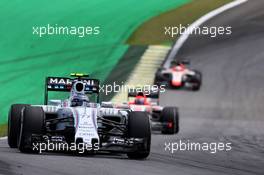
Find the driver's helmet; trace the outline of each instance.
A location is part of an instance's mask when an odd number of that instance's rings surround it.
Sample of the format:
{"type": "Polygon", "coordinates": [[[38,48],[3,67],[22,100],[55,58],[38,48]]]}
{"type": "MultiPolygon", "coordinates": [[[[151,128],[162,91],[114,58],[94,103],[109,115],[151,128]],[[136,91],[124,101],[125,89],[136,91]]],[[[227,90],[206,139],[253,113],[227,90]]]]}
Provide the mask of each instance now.
{"type": "Polygon", "coordinates": [[[82,106],[87,105],[85,104],[89,102],[89,98],[84,94],[75,94],[75,95],[71,97],[70,102],[71,100],[71,107],[82,106]]]}
{"type": "Polygon", "coordinates": [[[145,100],[144,97],[140,97],[135,99],[135,104],[140,105],[144,105],[145,104],[145,100]]]}
{"type": "Polygon", "coordinates": [[[179,63],[175,65],[172,69],[176,71],[183,71],[185,68],[184,64],[179,63]]]}
{"type": "Polygon", "coordinates": [[[181,70],[185,68],[184,67],[183,65],[177,65],[176,68],[177,70],[181,70]]]}

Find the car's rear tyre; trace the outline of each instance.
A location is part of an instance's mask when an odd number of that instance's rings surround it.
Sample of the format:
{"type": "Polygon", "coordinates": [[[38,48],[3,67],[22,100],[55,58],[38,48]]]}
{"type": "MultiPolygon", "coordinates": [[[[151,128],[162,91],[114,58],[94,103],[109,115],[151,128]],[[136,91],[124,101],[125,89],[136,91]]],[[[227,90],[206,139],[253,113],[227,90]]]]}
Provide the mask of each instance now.
{"type": "Polygon", "coordinates": [[[202,81],[202,73],[196,70],[194,71],[195,73],[194,77],[195,83],[192,89],[194,91],[199,91],[201,87],[202,81]]]}
{"type": "Polygon", "coordinates": [[[163,86],[167,88],[171,88],[171,85],[172,75],[167,73],[164,74],[162,73],[161,72],[162,69],[158,69],[158,70],[155,75],[154,84],[158,86],[163,86]]]}
{"type": "Polygon", "coordinates": [[[45,123],[45,115],[43,109],[40,107],[38,107],[26,106],[23,111],[20,121],[19,133],[18,142],[18,149],[22,152],[32,153],[36,153],[40,150],[33,149],[32,142],[32,134],[40,135],[44,133],[45,123]]]}
{"type": "Polygon", "coordinates": [[[12,104],[10,110],[9,109],[8,120],[8,144],[10,148],[17,148],[17,140],[19,131],[19,127],[20,123],[19,123],[21,115],[21,113],[22,109],[26,106],[29,106],[26,104],[12,104]]]}
{"type": "Polygon", "coordinates": [[[162,134],[174,134],[179,132],[179,117],[178,108],[176,107],[164,107],[161,113],[161,121],[163,125],[162,130],[162,134]]]}
{"type": "Polygon", "coordinates": [[[154,85],[160,86],[162,81],[163,81],[162,76],[161,78],[161,73],[157,71],[157,73],[155,75],[154,81],[154,85]]]}
{"type": "Polygon", "coordinates": [[[150,122],[148,114],[144,112],[132,112],[129,114],[128,123],[128,137],[131,138],[136,138],[143,139],[144,141],[144,143],[140,146],[139,146],[137,150],[133,152],[127,153],[127,156],[131,159],[144,159],[148,157],[150,153],[151,137],[151,133],[150,122]]]}

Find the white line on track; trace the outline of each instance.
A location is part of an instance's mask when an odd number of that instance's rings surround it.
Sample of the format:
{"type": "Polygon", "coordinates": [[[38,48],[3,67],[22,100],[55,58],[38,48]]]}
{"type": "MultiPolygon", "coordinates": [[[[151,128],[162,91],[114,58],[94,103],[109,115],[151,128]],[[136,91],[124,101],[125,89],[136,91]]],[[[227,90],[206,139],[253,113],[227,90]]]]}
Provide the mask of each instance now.
{"type": "Polygon", "coordinates": [[[210,19],[224,12],[225,11],[235,7],[248,1],[249,0],[235,0],[216,9],[208,13],[200,18],[190,25],[186,30],[191,32],[186,32],[179,37],[179,38],[173,47],[165,63],[164,62],[164,67],[167,68],[170,66],[170,62],[175,58],[178,52],[188,38],[190,34],[193,30],[201,25],[210,19]]]}
{"type": "Polygon", "coordinates": [[[6,140],[7,139],[6,135],[5,137],[0,137],[0,140],[6,140]]]}

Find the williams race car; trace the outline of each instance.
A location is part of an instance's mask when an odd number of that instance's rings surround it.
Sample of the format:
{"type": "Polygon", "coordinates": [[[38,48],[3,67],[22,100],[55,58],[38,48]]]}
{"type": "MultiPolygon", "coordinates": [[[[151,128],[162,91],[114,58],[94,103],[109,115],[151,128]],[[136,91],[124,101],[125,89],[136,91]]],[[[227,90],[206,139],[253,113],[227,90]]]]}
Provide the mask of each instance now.
{"type": "Polygon", "coordinates": [[[202,83],[202,76],[201,72],[187,68],[187,65],[190,63],[187,61],[172,61],[171,66],[169,69],[161,68],[159,68],[155,75],[154,84],[160,86],[162,85],[169,88],[185,88],[190,89],[194,91],[199,91],[202,83]]]}
{"type": "Polygon", "coordinates": [[[178,108],[176,107],[163,107],[159,105],[159,91],[150,91],[136,92],[136,90],[133,90],[128,93],[128,101],[129,108],[133,111],[143,111],[147,112],[151,122],[151,126],[152,130],[161,131],[162,134],[175,134],[179,132],[179,117],[178,108]],[[133,100],[130,99],[133,98],[133,100]]]}
{"type": "Polygon", "coordinates": [[[46,80],[44,105],[13,104],[9,112],[8,129],[8,143],[11,148],[18,148],[21,152],[40,153],[39,149],[47,150],[45,146],[52,144],[57,146],[58,151],[68,151],[72,151],[72,148],[79,148],[73,151],[81,153],[85,152],[91,154],[99,151],[110,152],[125,153],[129,158],[136,159],[142,159],[147,158],[150,152],[151,136],[151,128],[148,115],[144,112],[139,112],[128,109],[118,109],[103,103],[99,104],[99,80],[89,78],[85,75],[81,74],[71,74],[75,78],[55,77],[47,77],[46,80]],[[62,101],[63,100],[48,100],[49,91],[66,92],[70,97],[62,101]],[[42,147],[38,147],[40,144],[42,147]]]}

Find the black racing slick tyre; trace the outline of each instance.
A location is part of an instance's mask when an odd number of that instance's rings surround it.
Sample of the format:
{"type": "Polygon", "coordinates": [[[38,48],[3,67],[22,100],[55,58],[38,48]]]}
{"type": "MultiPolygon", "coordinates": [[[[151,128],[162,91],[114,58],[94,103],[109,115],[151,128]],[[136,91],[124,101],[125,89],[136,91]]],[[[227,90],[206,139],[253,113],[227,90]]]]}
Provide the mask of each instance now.
{"type": "Polygon", "coordinates": [[[43,134],[44,133],[45,123],[45,115],[43,109],[40,107],[38,107],[26,106],[23,111],[20,122],[18,144],[18,148],[21,152],[32,153],[36,153],[40,150],[34,150],[33,147],[32,138],[32,134],[39,135],[43,134]]]}
{"type": "Polygon", "coordinates": [[[160,71],[164,70],[161,68],[159,69],[158,70],[155,75],[154,84],[158,86],[163,86],[167,88],[170,88],[171,86],[172,75],[170,73],[166,73],[164,74],[160,71]]]}
{"type": "Polygon", "coordinates": [[[164,107],[161,113],[161,121],[163,125],[162,130],[161,129],[162,134],[175,134],[179,132],[179,117],[178,108],[174,107],[164,107]]]}
{"type": "Polygon", "coordinates": [[[194,71],[195,73],[195,77],[194,75],[195,83],[195,84],[192,89],[194,91],[199,91],[201,87],[202,83],[202,73],[196,70],[194,71]]]}
{"type": "Polygon", "coordinates": [[[19,130],[19,123],[21,115],[22,110],[25,106],[29,106],[25,104],[13,104],[10,109],[9,111],[8,118],[8,144],[10,148],[17,148],[17,142],[19,130]]]}
{"type": "Polygon", "coordinates": [[[143,139],[143,144],[137,147],[137,150],[132,152],[127,153],[128,158],[133,159],[144,159],[148,157],[150,153],[151,137],[151,129],[149,117],[147,113],[143,112],[130,112],[128,120],[128,137],[131,138],[136,138],[143,139]]]}

